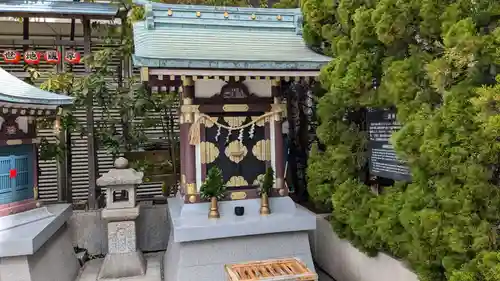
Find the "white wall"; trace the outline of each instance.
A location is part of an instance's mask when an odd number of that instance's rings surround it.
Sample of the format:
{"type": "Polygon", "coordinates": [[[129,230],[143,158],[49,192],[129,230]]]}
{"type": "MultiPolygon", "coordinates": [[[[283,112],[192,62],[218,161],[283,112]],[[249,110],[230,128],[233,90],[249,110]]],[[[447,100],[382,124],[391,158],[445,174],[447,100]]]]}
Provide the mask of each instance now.
{"type": "Polygon", "coordinates": [[[384,254],[379,254],[378,256],[371,258],[361,252],[351,245],[348,241],[340,239],[333,231],[329,222],[325,219],[326,215],[317,215],[317,229],[312,235],[313,254],[315,261],[321,269],[328,273],[334,278],[339,281],[418,281],[417,276],[400,262],[384,254]]]}

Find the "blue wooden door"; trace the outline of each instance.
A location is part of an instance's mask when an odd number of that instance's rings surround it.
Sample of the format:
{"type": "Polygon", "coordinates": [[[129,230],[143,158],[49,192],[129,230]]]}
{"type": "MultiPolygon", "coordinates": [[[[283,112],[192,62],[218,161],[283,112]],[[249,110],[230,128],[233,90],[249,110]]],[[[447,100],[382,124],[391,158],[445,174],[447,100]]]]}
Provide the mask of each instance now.
{"type": "Polygon", "coordinates": [[[16,175],[13,179],[13,183],[14,201],[18,201],[27,199],[33,196],[33,175],[31,170],[32,168],[32,159],[27,154],[22,156],[13,156],[12,159],[14,168],[16,172],[16,175]]]}
{"type": "Polygon", "coordinates": [[[12,180],[10,177],[10,172],[13,167],[12,166],[13,162],[11,156],[7,157],[0,157],[0,204],[12,203],[13,199],[13,191],[12,186],[13,188],[12,180]]]}

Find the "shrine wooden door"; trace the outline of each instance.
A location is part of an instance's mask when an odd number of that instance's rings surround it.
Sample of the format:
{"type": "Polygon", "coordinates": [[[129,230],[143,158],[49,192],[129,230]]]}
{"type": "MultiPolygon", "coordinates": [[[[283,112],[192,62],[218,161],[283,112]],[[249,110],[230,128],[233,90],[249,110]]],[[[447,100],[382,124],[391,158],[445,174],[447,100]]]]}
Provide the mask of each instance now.
{"type": "MultiPolygon", "coordinates": [[[[205,129],[205,138],[202,160],[206,165],[206,171],[215,166],[221,170],[225,181],[229,189],[253,188],[257,187],[256,180],[258,176],[265,173],[266,167],[270,165],[271,154],[270,149],[270,143],[266,136],[266,128],[264,119],[243,129],[237,130],[228,130],[216,124],[206,124],[205,129]]],[[[257,116],[212,116],[218,123],[232,128],[241,127],[256,120],[257,116]]]]}
{"type": "Polygon", "coordinates": [[[11,163],[12,164],[11,158],[10,156],[8,157],[0,157],[0,204],[12,203],[12,181],[10,176],[10,172],[12,169],[11,163]]]}

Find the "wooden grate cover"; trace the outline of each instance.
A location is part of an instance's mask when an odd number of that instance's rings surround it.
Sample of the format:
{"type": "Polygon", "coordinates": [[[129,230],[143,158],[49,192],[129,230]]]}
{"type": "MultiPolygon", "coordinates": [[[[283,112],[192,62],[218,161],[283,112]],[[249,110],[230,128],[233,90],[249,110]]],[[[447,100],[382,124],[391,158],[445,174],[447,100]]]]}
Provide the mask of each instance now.
{"type": "Polygon", "coordinates": [[[284,280],[317,281],[318,279],[317,274],[308,269],[306,265],[296,258],[289,258],[287,259],[281,259],[261,261],[251,262],[240,264],[225,265],[225,269],[229,276],[229,281],[277,281],[284,280]]]}

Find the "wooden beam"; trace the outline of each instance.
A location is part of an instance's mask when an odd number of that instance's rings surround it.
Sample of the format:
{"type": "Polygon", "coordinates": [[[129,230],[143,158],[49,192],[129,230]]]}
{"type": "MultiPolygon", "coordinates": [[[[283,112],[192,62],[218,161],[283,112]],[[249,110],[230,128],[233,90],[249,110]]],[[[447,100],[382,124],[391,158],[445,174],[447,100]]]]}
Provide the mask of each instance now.
{"type": "MultiPolygon", "coordinates": [[[[97,164],[96,149],[94,129],[93,102],[93,93],[89,91],[86,102],[86,116],[87,138],[88,160],[89,183],[88,198],[88,205],[89,209],[95,209],[99,208],[97,200],[98,195],[97,192],[96,179],[97,181],[97,164]]],[[[84,55],[87,56],[91,54],[91,28],[89,19],[83,19],[84,39],[84,55]]],[[[86,64],[85,68],[87,73],[91,73],[91,69],[86,64]]]]}
{"type": "MultiPolygon", "coordinates": [[[[29,18],[25,17],[24,19],[23,17],[23,40],[28,40],[29,38],[29,18]]],[[[25,51],[29,48],[29,44],[22,44],[23,46],[23,50],[25,51]]]]}
{"type": "MultiPolygon", "coordinates": [[[[57,145],[62,153],[61,157],[57,159],[56,165],[58,177],[57,182],[58,198],[58,202],[68,202],[68,173],[72,171],[67,169],[68,165],[67,160],[68,156],[71,152],[66,145],[66,129],[61,128],[61,114],[57,114],[55,123],[56,122],[58,130],[56,132],[57,145]]],[[[56,72],[60,73],[64,71],[63,64],[58,64],[56,67],[56,72]]],[[[58,50],[62,54],[64,55],[63,51],[61,47],[59,47],[58,50]]],[[[60,35],[56,36],[60,38],[60,35]]]]}

